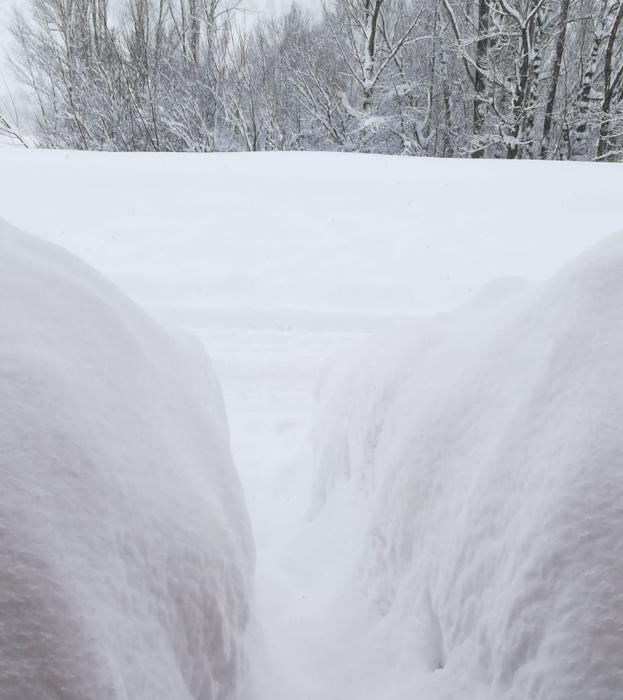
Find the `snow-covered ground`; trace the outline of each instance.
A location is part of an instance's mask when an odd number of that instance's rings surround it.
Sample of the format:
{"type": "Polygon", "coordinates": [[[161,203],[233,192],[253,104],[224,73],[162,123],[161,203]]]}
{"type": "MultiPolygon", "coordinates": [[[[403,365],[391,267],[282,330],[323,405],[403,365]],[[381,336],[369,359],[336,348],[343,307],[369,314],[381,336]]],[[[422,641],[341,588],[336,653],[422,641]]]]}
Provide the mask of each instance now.
{"type": "MultiPolygon", "coordinates": [[[[84,258],[167,324],[192,328],[206,344],[224,389],[235,460],[243,481],[257,548],[255,616],[251,677],[244,700],[409,698],[423,678],[444,678],[429,669],[445,663],[446,648],[433,615],[427,634],[414,635],[412,621],[390,606],[394,572],[378,577],[378,591],[370,582],[370,572],[353,584],[353,571],[363,571],[361,548],[373,524],[356,488],[329,489],[323,506],[308,438],[315,386],[323,364],[337,351],[355,367],[368,360],[371,376],[376,376],[377,352],[360,349],[360,339],[378,331],[401,339],[414,314],[435,312],[477,299],[479,288],[499,277],[510,278],[494,287],[488,298],[506,297],[523,286],[511,278],[544,279],[605,236],[623,227],[623,171],[617,166],[565,163],[457,162],[327,154],[131,155],[49,153],[0,150],[0,215],[26,230],[58,243],[84,258]]],[[[422,698],[441,700],[457,688],[440,683],[422,698]]],[[[383,374],[370,392],[370,401],[385,382],[383,374]]]]}
{"type": "Polygon", "coordinates": [[[323,154],[221,154],[206,156],[187,154],[76,154],[5,149],[0,154],[0,205],[4,218],[27,230],[49,238],[82,256],[138,300],[180,307],[382,312],[423,312],[456,306],[497,275],[511,275],[545,278],[571,257],[621,226],[621,171],[619,165],[445,161],[323,154]]]}

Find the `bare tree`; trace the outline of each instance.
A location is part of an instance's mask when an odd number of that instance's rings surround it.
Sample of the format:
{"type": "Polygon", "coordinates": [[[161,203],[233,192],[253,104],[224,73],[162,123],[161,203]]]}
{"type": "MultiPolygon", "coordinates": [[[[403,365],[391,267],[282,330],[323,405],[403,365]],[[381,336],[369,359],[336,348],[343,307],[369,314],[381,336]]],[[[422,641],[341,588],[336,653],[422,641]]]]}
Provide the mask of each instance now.
{"type": "Polygon", "coordinates": [[[5,139],[16,142],[27,148],[27,144],[21,136],[17,126],[1,113],[0,114],[0,139],[5,139]]]}
{"type": "Polygon", "coordinates": [[[562,65],[566,44],[571,4],[571,0],[561,0],[559,10],[550,23],[556,34],[556,39],[553,57],[552,56],[551,72],[543,119],[540,154],[541,158],[548,158],[550,151],[550,141],[555,111],[562,65]]]}
{"type": "Polygon", "coordinates": [[[608,43],[608,39],[612,34],[612,26],[622,0],[602,0],[595,30],[590,54],[577,96],[577,113],[574,132],[575,140],[573,154],[577,157],[585,156],[589,148],[587,142],[590,129],[591,107],[595,82],[600,66],[600,60],[604,46],[608,43]]]}
{"type": "Polygon", "coordinates": [[[615,69],[614,63],[615,57],[615,50],[623,18],[623,3],[620,3],[617,10],[610,30],[604,58],[603,85],[603,97],[601,105],[601,122],[597,150],[597,159],[603,159],[610,158],[614,155],[611,134],[612,111],[615,101],[618,102],[621,98],[621,89],[623,85],[623,62],[615,69]]]}
{"type": "Polygon", "coordinates": [[[36,144],[51,147],[122,150],[182,150],[186,151],[319,149],[423,155],[520,158],[541,157],[619,159],[623,144],[623,0],[326,0],[321,16],[312,16],[294,5],[283,17],[244,22],[239,0],[120,0],[120,16],[112,23],[107,0],[30,0],[29,10],[18,15],[13,27],[18,49],[14,58],[15,70],[33,98],[36,144]]]}

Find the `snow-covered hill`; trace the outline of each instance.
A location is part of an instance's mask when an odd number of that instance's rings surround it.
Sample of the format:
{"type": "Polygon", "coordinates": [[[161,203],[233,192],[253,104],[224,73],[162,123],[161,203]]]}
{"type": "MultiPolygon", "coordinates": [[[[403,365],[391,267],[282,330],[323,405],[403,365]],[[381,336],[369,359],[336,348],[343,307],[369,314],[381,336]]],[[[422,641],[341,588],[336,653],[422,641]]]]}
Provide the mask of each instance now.
{"type": "Polygon", "coordinates": [[[514,700],[612,700],[623,693],[623,434],[623,233],[600,243],[545,284],[528,287],[509,282],[491,287],[467,308],[419,321],[413,328],[376,338],[363,348],[352,348],[327,369],[320,386],[315,415],[315,447],[317,475],[317,518],[321,521],[333,498],[345,498],[362,537],[356,548],[353,589],[361,576],[377,615],[371,635],[387,669],[402,669],[404,684],[395,696],[390,682],[384,697],[514,700]]]}
{"type": "Polygon", "coordinates": [[[228,431],[220,389],[200,345],[190,337],[173,338],[95,272],[60,248],[23,234],[0,221],[0,697],[4,700],[131,698],[135,700],[212,700],[237,697],[244,670],[244,636],[249,613],[253,545],[241,489],[231,458],[228,431]]]}

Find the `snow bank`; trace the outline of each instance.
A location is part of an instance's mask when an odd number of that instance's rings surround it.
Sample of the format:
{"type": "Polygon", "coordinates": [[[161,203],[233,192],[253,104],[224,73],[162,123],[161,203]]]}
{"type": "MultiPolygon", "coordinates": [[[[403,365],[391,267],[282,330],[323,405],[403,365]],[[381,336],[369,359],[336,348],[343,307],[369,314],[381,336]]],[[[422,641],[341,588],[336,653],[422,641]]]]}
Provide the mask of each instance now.
{"type": "Polygon", "coordinates": [[[352,507],[362,532],[359,573],[377,608],[377,649],[409,678],[407,686],[421,698],[517,700],[610,700],[621,695],[623,684],[623,296],[623,235],[617,235],[591,250],[544,285],[524,287],[511,281],[491,288],[465,309],[420,320],[410,333],[377,339],[363,349],[351,351],[328,368],[319,386],[314,429],[317,479],[316,504],[319,519],[340,492],[357,493],[352,507]]]}
{"type": "Polygon", "coordinates": [[[243,639],[248,613],[253,550],[243,497],[230,454],[228,431],[219,387],[198,344],[188,339],[173,339],[87,266],[60,249],[0,224],[0,697],[4,700],[128,698],[134,700],[224,699],[236,697],[244,664],[243,639]]]}

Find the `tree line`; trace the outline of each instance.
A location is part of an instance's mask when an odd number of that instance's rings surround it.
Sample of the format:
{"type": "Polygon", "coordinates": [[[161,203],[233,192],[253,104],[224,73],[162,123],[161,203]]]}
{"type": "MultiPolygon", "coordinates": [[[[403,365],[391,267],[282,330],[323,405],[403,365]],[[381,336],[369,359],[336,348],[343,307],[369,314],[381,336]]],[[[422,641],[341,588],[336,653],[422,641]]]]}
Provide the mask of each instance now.
{"type": "Polygon", "coordinates": [[[620,160],[623,152],[623,0],[325,0],[320,13],[311,13],[295,4],[281,17],[251,19],[237,0],[124,0],[111,11],[108,0],[31,0],[27,9],[15,16],[13,67],[32,97],[34,140],[39,147],[126,151],[332,150],[443,157],[620,160]]]}

